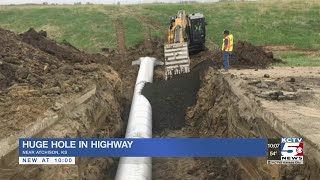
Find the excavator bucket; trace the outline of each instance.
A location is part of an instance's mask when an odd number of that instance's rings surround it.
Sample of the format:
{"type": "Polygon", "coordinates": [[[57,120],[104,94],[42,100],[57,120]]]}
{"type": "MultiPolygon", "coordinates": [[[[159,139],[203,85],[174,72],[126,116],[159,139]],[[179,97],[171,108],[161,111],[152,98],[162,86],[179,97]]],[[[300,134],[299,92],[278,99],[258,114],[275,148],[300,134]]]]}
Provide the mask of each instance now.
{"type": "Polygon", "coordinates": [[[167,80],[178,74],[186,73],[190,72],[190,61],[187,41],[183,43],[165,44],[164,48],[165,64],[165,79],[167,80]]]}

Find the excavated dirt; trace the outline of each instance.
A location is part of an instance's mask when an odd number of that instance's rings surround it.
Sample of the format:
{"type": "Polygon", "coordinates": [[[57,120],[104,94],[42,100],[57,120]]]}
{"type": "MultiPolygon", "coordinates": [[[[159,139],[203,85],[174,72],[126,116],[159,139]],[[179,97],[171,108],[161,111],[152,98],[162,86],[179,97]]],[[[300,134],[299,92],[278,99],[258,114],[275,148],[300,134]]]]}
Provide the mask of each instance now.
{"type": "MultiPolygon", "coordinates": [[[[66,102],[80,94],[87,92],[92,85],[98,85],[98,91],[90,104],[80,109],[68,118],[64,122],[44,134],[48,137],[57,136],[56,134],[66,137],[84,137],[88,136],[103,137],[110,137],[119,136],[122,127],[115,125],[127,120],[136,77],[138,70],[138,66],[131,66],[131,62],[145,56],[151,56],[163,61],[163,44],[161,40],[151,40],[146,43],[138,45],[125,51],[110,51],[104,47],[102,55],[98,54],[94,55],[82,52],[68,43],[58,44],[46,37],[46,32],[37,32],[32,29],[18,36],[11,32],[0,29],[0,106],[3,110],[0,114],[0,138],[24,129],[24,126],[32,121],[48,109],[56,109],[57,102],[66,102]],[[107,120],[99,123],[90,120],[94,113],[94,109],[103,108],[99,106],[106,106],[109,114],[107,120]],[[81,113],[87,114],[88,119],[78,118],[81,113]],[[88,129],[94,129],[94,133],[88,133],[88,129]],[[62,126],[66,131],[60,131],[62,126]],[[68,130],[71,126],[74,130],[68,130]],[[73,123],[77,119],[77,124],[73,123]]],[[[260,133],[261,127],[265,128],[264,124],[260,125],[260,121],[251,115],[248,122],[254,124],[252,128],[248,127],[240,112],[245,107],[238,100],[224,81],[223,76],[213,69],[221,68],[223,63],[221,51],[205,51],[191,56],[192,73],[177,76],[167,81],[163,80],[163,67],[156,67],[155,72],[155,83],[145,85],[142,93],[147,97],[153,108],[153,125],[155,137],[214,137],[218,138],[231,137],[258,137],[266,134],[255,134],[255,130],[260,133]],[[228,119],[241,119],[240,123],[235,122],[231,123],[236,132],[230,131],[228,119]],[[240,134],[247,131],[243,129],[249,129],[247,134],[240,134]],[[236,126],[243,127],[241,131],[236,126]]],[[[254,169],[252,174],[239,167],[235,161],[222,158],[153,158],[153,179],[246,179],[259,177],[254,169]]],[[[54,168],[39,166],[27,169],[22,169],[10,178],[45,179],[54,179],[53,174],[59,174],[60,179],[71,177],[80,177],[86,179],[107,179],[114,175],[117,163],[113,158],[83,158],[78,170],[72,167],[65,168],[61,166],[54,168]]],[[[230,62],[232,68],[240,68],[263,69],[280,60],[274,59],[272,53],[266,53],[262,48],[254,46],[247,42],[239,41],[235,46],[230,62]]],[[[257,165],[256,160],[243,160],[242,164],[257,165]]],[[[260,177],[272,177],[264,174],[260,177]]],[[[283,94],[277,93],[277,98],[283,94]]]]}
{"type": "MultiPolygon", "coordinates": [[[[164,54],[163,51],[164,45],[163,40],[155,39],[150,39],[147,37],[146,42],[140,44],[134,47],[128,49],[123,54],[120,50],[116,51],[111,51],[105,48],[103,49],[104,55],[108,58],[107,63],[111,65],[119,74],[123,82],[125,87],[127,87],[124,93],[128,95],[127,99],[131,99],[131,96],[135,79],[137,74],[138,68],[137,66],[131,66],[132,61],[138,60],[140,57],[149,56],[155,57],[159,60],[163,61],[164,54]]],[[[276,62],[280,62],[282,61],[274,58],[272,52],[266,53],[261,47],[257,47],[247,42],[239,41],[235,46],[234,54],[230,61],[231,66],[237,68],[249,67],[250,68],[265,68],[276,62]]],[[[211,61],[213,66],[217,68],[221,68],[223,63],[222,56],[224,55],[219,51],[210,51],[206,50],[197,54],[190,55],[192,68],[198,64],[203,61],[207,61],[207,65],[212,65],[208,62],[211,61]]],[[[164,79],[164,67],[155,67],[155,79],[158,80],[164,79]]]]}
{"type": "Polygon", "coordinates": [[[31,29],[23,35],[24,39],[17,36],[12,32],[0,29],[0,82],[1,86],[0,97],[0,106],[3,111],[0,113],[1,127],[5,130],[1,130],[0,137],[23,129],[26,123],[33,121],[35,117],[54,105],[56,101],[63,101],[76,94],[80,94],[86,92],[94,84],[101,84],[104,89],[113,89],[117,92],[121,91],[119,78],[116,72],[109,66],[96,63],[90,63],[91,60],[102,60],[103,55],[98,55],[95,59],[93,55],[86,54],[68,46],[54,44],[54,41],[46,38],[42,33],[38,33],[31,29]],[[27,42],[32,44],[23,43],[23,40],[27,42]],[[83,60],[83,62],[78,62],[78,59],[83,60]],[[76,53],[77,51],[79,55],[72,55],[76,53]],[[60,56],[64,54],[67,56],[60,56]]]}
{"type": "MultiPolygon", "coordinates": [[[[281,63],[282,61],[273,57],[273,53],[264,51],[262,47],[259,47],[255,46],[248,42],[244,41],[238,41],[234,46],[234,50],[230,58],[230,67],[233,68],[251,68],[255,69],[260,68],[266,68],[274,63],[281,63]]],[[[215,51],[208,51],[200,52],[200,53],[193,56],[191,56],[191,65],[193,66],[200,62],[200,61],[207,60],[211,60],[217,68],[222,68],[223,66],[223,55],[222,51],[217,50],[215,51]]]]}
{"type": "Polygon", "coordinates": [[[118,50],[122,53],[124,52],[126,48],[125,45],[125,39],[124,28],[121,20],[117,19],[114,23],[116,28],[117,38],[117,44],[118,50]]]}
{"type": "Polygon", "coordinates": [[[88,54],[84,52],[82,52],[73,46],[69,43],[65,41],[61,44],[57,45],[57,42],[48,38],[47,37],[47,33],[44,31],[37,32],[32,28],[27,31],[26,32],[19,35],[22,41],[33,46],[33,47],[41,50],[49,54],[54,56],[60,60],[65,61],[70,61],[73,63],[79,62],[83,64],[95,63],[99,63],[104,62],[106,58],[100,54],[88,54]]]}
{"type": "MultiPolygon", "coordinates": [[[[150,102],[153,108],[153,130],[160,131],[167,128],[174,129],[179,129],[185,125],[185,111],[187,107],[194,105],[201,82],[199,73],[203,72],[209,67],[221,68],[222,63],[222,52],[218,51],[213,52],[205,51],[191,56],[192,68],[191,73],[177,76],[167,81],[162,80],[146,85],[142,92],[150,102]]],[[[272,53],[266,53],[262,48],[254,46],[247,42],[239,41],[235,46],[233,55],[230,61],[232,67],[241,68],[265,68],[276,62],[281,62],[281,60],[274,59],[272,53]]]]}
{"type": "MultiPolygon", "coordinates": [[[[256,84],[249,84],[254,80],[250,79],[248,82],[242,81],[232,74],[222,74],[210,67],[203,75],[201,79],[201,85],[197,94],[196,103],[192,106],[186,109],[184,127],[177,130],[165,129],[155,133],[155,137],[181,138],[259,138],[263,137],[272,138],[281,138],[285,129],[272,127],[266,122],[281,123],[281,120],[275,119],[269,113],[264,111],[265,107],[261,107],[261,100],[257,97],[260,91],[256,84]],[[252,89],[247,86],[254,86],[252,89]]],[[[153,158],[153,179],[188,179],[192,180],[221,179],[237,179],[241,180],[254,179],[318,179],[319,175],[319,165],[313,162],[316,155],[310,153],[309,158],[305,156],[304,166],[289,165],[283,166],[276,166],[266,165],[266,158],[153,158]]],[[[319,105],[319,97],[317,93],[319,87],[316,82],[316,78],[305,79],[301,78],[295,78],[299,83],[295,82],[294,88],[304,90],[296,95],[299,97],[295,100],[282,100],[275,104],[275,109],[281,110],[283,106],[282,117],[286,117],[288,109],[285,110],[285,105],[293,109],[291,111],[305,112],[295,116],[297,122],[302,122],[299,118],[303,115],[306,121],[312,120],[316,121],[315,117],[320,117],[314,108],[319,105]],[[309,90],[314,88],[314,92],[309,92],[309,97],[303,94],[308,83],[309,90]],[[303,108],[298,106],[303,102],[303,108]]],[[[270,88],[277,91],[292,84],[292,78],[280,78],[278,82],[270,81],[270,88]]],[[[270,106],[273,100],[267,100],[266,104],[270,106]]],[[[260,73],[260,79],[265,78],[260,73]]],[[[286,122],[292,125],[290,120],[286,122]]],[[[307,134],[312,132],[306,130],[307,134]]],[[[159,111],[157,108],[152,111],[159,111]]],[[[175,111],[171,111],[173,116],[175,111]]],[[[317,142],[314,138],[312,142],[317,142]]],[[[310,149],[312,145],[308,145],[310,149]]]]}
{"type": "MultiPolygon", "coordinates": [[[[147,97],[153,108],[153,125],[155,137],[168,137],[172,138],[183,137],[197,138],[201,137],[228,138],[226,137],[240,138],[247,137],[251,138],[266,137],[272,138],[281,136],[278,132],[269,126],[263,118],[267,117],[259,108],[261,104],[253,94],[258,95],[257,91],[250,91],[241,92],[233,89],[232,84],[236,82],[227,82],[223,75],[217,71],[210,68],[209,74],[206,72],[209,66],[217,69],[222,63],[217,60],[212,61],[211,57],[217,56],[217,59],[223,55],[215,52],[213,56],[207,55],[211,52],[203,52],[190,58],[205,55],[205,58],[197,61],[198,65],[191,59],[193,63],[193,69],[191,73],[177,76],[167,81],[157,81],[151,84],[147,84],[144,88],[142,93],[147,97]]],[[[292,166],[275,167],[267,165],[264,158],[157,158],[153,158],[153,179],[203,179],[291,179],[295,179],[318,176],[317,166],[311,161],[306,160],[307,165],[298,167],[292,166]]],[[[266,53],[258,47],[243,43],[238,46],[231,63],[234,63],[233,67],[255,69],[266,68],[275,62],[280,62],[280,60],[274,59],[271,54],[266,53]],[[261,60],[257,62],[253,62],[250,58],[255,58],[261,60]]],[[[265,82],[269,88],[276,90],[275,93],[270,92],[265,99],[283,101],[290,100],[294,100],[302,97],[280,93],[279,89],[294,92],[298,87],[306,89],[301,83],[294,85],[295,80],[300,78],[286,78],[285,83],[281,79],[278,84],[273,81],[265,82]]],[[[266,88],[262,81],[252,81],[259,88],[266,88]]],[[[267,78],[271,75],[261,75],[261,78],[267,78]]],[[[232,79],[236,75],[227,75],[232,79]]],[[[315,84],[310,79],[308,82],[315,84]]],[[[313,111],[312,115],[318,114],[313,111]]]]}
{"type": "MultiPolygon", "coordinates": [[[[122,85],[118,74],[109,66],[105,63],[100,62],[107,62],[107,57],[100,55],[95,55],[87,54],[78,50],[68,43],[58,44],[52,40],[48,39],[44,31],[38,33],[32,29],[19,36],[7,30],[0,29],[0,139],[16,135],[36,123],[37,120],[46,117],[46,113],[57,114],[62,120],[41,134],[37,134],[38,137],[119,137],[123,129],[121,116],[122,108],[119,103],[121,97],[122,85]],[[94,95],[82,104],[77,106],[77,109],[73,110],[75,104],[66,104],[73,100],[77,101],[79,97],[92,90],[95,86],[96,88],[94,95]]],[[[106,169],[109,169],[114,163],[113,158],[83,158],[78,164],[78,166],[17,166],[17,152],[15,151],[5,157],[1,157],[0,170],[0,179],[65,179],[68,177],[77,177],[85,179],[94,179],[106,176],[106,169]]]]}

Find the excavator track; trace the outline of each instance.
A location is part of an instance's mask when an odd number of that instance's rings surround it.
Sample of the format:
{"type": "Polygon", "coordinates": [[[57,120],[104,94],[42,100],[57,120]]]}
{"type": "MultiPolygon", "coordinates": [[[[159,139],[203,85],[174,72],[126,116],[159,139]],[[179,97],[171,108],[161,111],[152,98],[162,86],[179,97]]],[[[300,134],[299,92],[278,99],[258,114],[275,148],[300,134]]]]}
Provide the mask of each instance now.
{"type": "Polygon", "coordinates": [[[190,72],[190,61],[188,47],[187,41],[183,43],[166,44],[164,47],[165,65],[165,79],[167,80],[178,74],[186,73],[190,72]]]}

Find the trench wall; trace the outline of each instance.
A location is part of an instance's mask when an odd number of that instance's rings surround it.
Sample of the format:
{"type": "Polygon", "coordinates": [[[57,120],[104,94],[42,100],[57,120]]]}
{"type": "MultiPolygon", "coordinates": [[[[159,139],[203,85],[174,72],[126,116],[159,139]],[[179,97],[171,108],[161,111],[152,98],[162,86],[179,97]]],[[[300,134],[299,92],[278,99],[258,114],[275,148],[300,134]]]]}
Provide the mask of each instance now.
{"type": "Polygon", "coordinates": [[[57,165],[53,166],[33,165],[24,166],[18,164],[18,139],[24,137],[60,138],[90,138],[107,137],[105,138],[119,137],[123,131],[123,122],[120,116],[121,112],[120,104],[118,103],[117,96],[111,91],[103,91],[101,87],[94,87],[93,89],[61,106],[56,112],[48,110],[46,118],[37,120],[34,124],[28,125],[24,131],[1,140],[1,147],[4,147],[5,151],[1,151],[2,155],[0,162],[0,179],[87,179],[104,179],[108,178],[107,170],[111,169],[115,163],[115,159],[111,158],[76,158],[76,165],[57,165]]]}
{"type": "MultiPolygon", "coordinates": [[[[195,137],[218,137],[241,138],[270,138],[293,137],[302,137],[304,136],[289,128],[278,118],[271,112],[269,112],[262,107],[258,105],[254,96],[251,95],[239,88],[239,80],[230,75],[222,75],[210,69],[202,78],[202,86],[199,90],[197,104],[188,111],[187,116],[187,124],[194,127],[195,137]]],[[[243,179],[300,179],[318,179],[320,175],[319,161],[320,157],[316,154],[319,153],[319,149],[307,140],[305,144],[306,147],[303,165],[270,165],[266,164],[266,158],[235,158],[229,159],[229,165],[235,169],[236,178],[243,179]]]]}

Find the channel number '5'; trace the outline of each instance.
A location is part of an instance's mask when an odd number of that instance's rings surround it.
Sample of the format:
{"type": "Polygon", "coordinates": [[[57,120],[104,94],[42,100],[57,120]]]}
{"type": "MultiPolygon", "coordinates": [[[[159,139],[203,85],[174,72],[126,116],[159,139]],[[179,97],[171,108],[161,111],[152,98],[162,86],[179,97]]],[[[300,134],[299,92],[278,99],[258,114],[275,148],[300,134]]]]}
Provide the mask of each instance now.
{"type": "Polygon", "coordinates": [[[301,144],[299,143],[285,143],[283,147],[281,152],[282,156],[293,156],[297,155],[297,154],[302,152],[302,148],[298,146],[301,144]]]}

